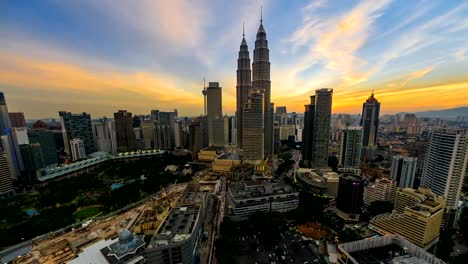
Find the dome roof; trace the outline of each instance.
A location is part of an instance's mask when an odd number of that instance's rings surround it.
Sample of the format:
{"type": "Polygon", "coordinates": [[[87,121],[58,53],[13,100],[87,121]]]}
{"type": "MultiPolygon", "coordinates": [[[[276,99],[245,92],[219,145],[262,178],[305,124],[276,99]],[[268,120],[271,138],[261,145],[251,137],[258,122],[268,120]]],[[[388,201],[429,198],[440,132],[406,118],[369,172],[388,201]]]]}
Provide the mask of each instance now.
{"type": "Polygon", "coordinates": [[[122,231],[119,235],[119,241],[127,241],[132,240],[133,236],[132,233],[128,230],[126,229],[122,231]]]}

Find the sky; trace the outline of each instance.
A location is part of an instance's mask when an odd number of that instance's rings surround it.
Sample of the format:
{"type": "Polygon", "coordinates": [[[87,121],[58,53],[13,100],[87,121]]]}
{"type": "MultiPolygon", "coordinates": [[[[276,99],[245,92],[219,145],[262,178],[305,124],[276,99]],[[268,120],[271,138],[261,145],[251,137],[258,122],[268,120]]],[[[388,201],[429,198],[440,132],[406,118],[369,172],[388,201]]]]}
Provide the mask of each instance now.
{"type": "Polygon", "coordinates": [[[243,22],[251,59],[262,6],[264,24],[270,48],[272,102],[277,106],[287,106],[288,112],[302,112],[317,88],[334,88],[333,113],[361,113],[362,104],[373,90],[383,113],[410,112],[468,106],[468,2],[461,0],[442,1],[426,0],[417,1],[387,0],[356,1],[352,0],[309,1],[255,0],[222,1],[194,0],[142,0],[18,1],[0,1],[0,90],[4,91],[9,110],[24,112],[27,118],[58,117],[58,111],[87,112],[94,118],[109,116],[121,108],[137,114],[148,114],[152,108],[167,111],[177,108],[181,116],[196,116],[203,113],[203,79],[220,82],[223,89],[223,112],[234,115],[237,58],[242,36],[243,22]]]}

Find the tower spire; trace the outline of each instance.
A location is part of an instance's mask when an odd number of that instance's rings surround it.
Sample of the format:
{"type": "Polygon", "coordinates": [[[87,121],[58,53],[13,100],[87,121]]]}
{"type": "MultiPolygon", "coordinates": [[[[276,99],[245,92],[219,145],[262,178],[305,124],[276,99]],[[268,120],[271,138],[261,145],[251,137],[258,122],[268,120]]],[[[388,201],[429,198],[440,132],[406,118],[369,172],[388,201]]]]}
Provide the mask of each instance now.
{"type": "Polygon", "coordinates": [[[243,37],[245,37],[245,22],[243,22],[243,37]]]}
{"type": "Polygon", "coordinates": [[[262,13],[262,5],[261,7],[261,17],[260,21],[262,24],[263,21],[263,19],[262,16],[263,18],[262,13]]]}

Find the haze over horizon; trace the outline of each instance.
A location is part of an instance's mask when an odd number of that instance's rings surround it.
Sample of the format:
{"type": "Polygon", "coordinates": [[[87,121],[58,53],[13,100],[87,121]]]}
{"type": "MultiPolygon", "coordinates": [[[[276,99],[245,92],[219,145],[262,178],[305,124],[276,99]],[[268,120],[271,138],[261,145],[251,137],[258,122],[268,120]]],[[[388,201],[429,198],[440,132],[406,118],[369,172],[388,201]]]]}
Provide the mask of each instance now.
{"type": "Polygon", "coordinates": [[[120,109],[126,109],[135,114],[149,113],[150,109],[170,110],[177,108],[181,116],[195,116],[203,113],[203,77],[208,81],[218,81],[223,88],[223,113],[234,114],[235,108],[236,62],[242,35],[243,21],[251,58],[262,5],[264,24],[270,48],[272,101],[277,106],[287,106],[288,110],[302,113],[315,89],[329,87],[334,89],[333,113],[360,113],[363,103],[373,90],[377,99],[382,103],[382,113],[413,112],[468,106],[468,74],[468,48],[465,43],[468,36],[468,3],[464,1],[310,1],[306,2],[260,1],[140,1],[136,4],[130,1],[98,1],[85,0],[77,2],[50,1],[42,2],[5,1],[0,4],[0,90],[4,91],[10,112],[22,111],[28,119],[51,117],[57,117],[60,110],[91,113],[93,118],[108,116],[120,109]]]}

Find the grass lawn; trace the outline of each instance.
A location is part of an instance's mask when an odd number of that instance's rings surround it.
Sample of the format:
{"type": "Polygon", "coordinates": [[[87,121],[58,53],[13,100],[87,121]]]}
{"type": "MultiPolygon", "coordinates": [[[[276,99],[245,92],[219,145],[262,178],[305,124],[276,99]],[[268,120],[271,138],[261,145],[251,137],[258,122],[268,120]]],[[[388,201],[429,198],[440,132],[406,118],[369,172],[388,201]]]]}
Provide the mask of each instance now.
{"type": "Polygon", "coordinates": [[[96,206],[94,207],[90,207],[84,208],[74,213],[73,215],[76,220],[80,220],[89,218],[96,215],[102,211],[102,206],[96,206]]]}

